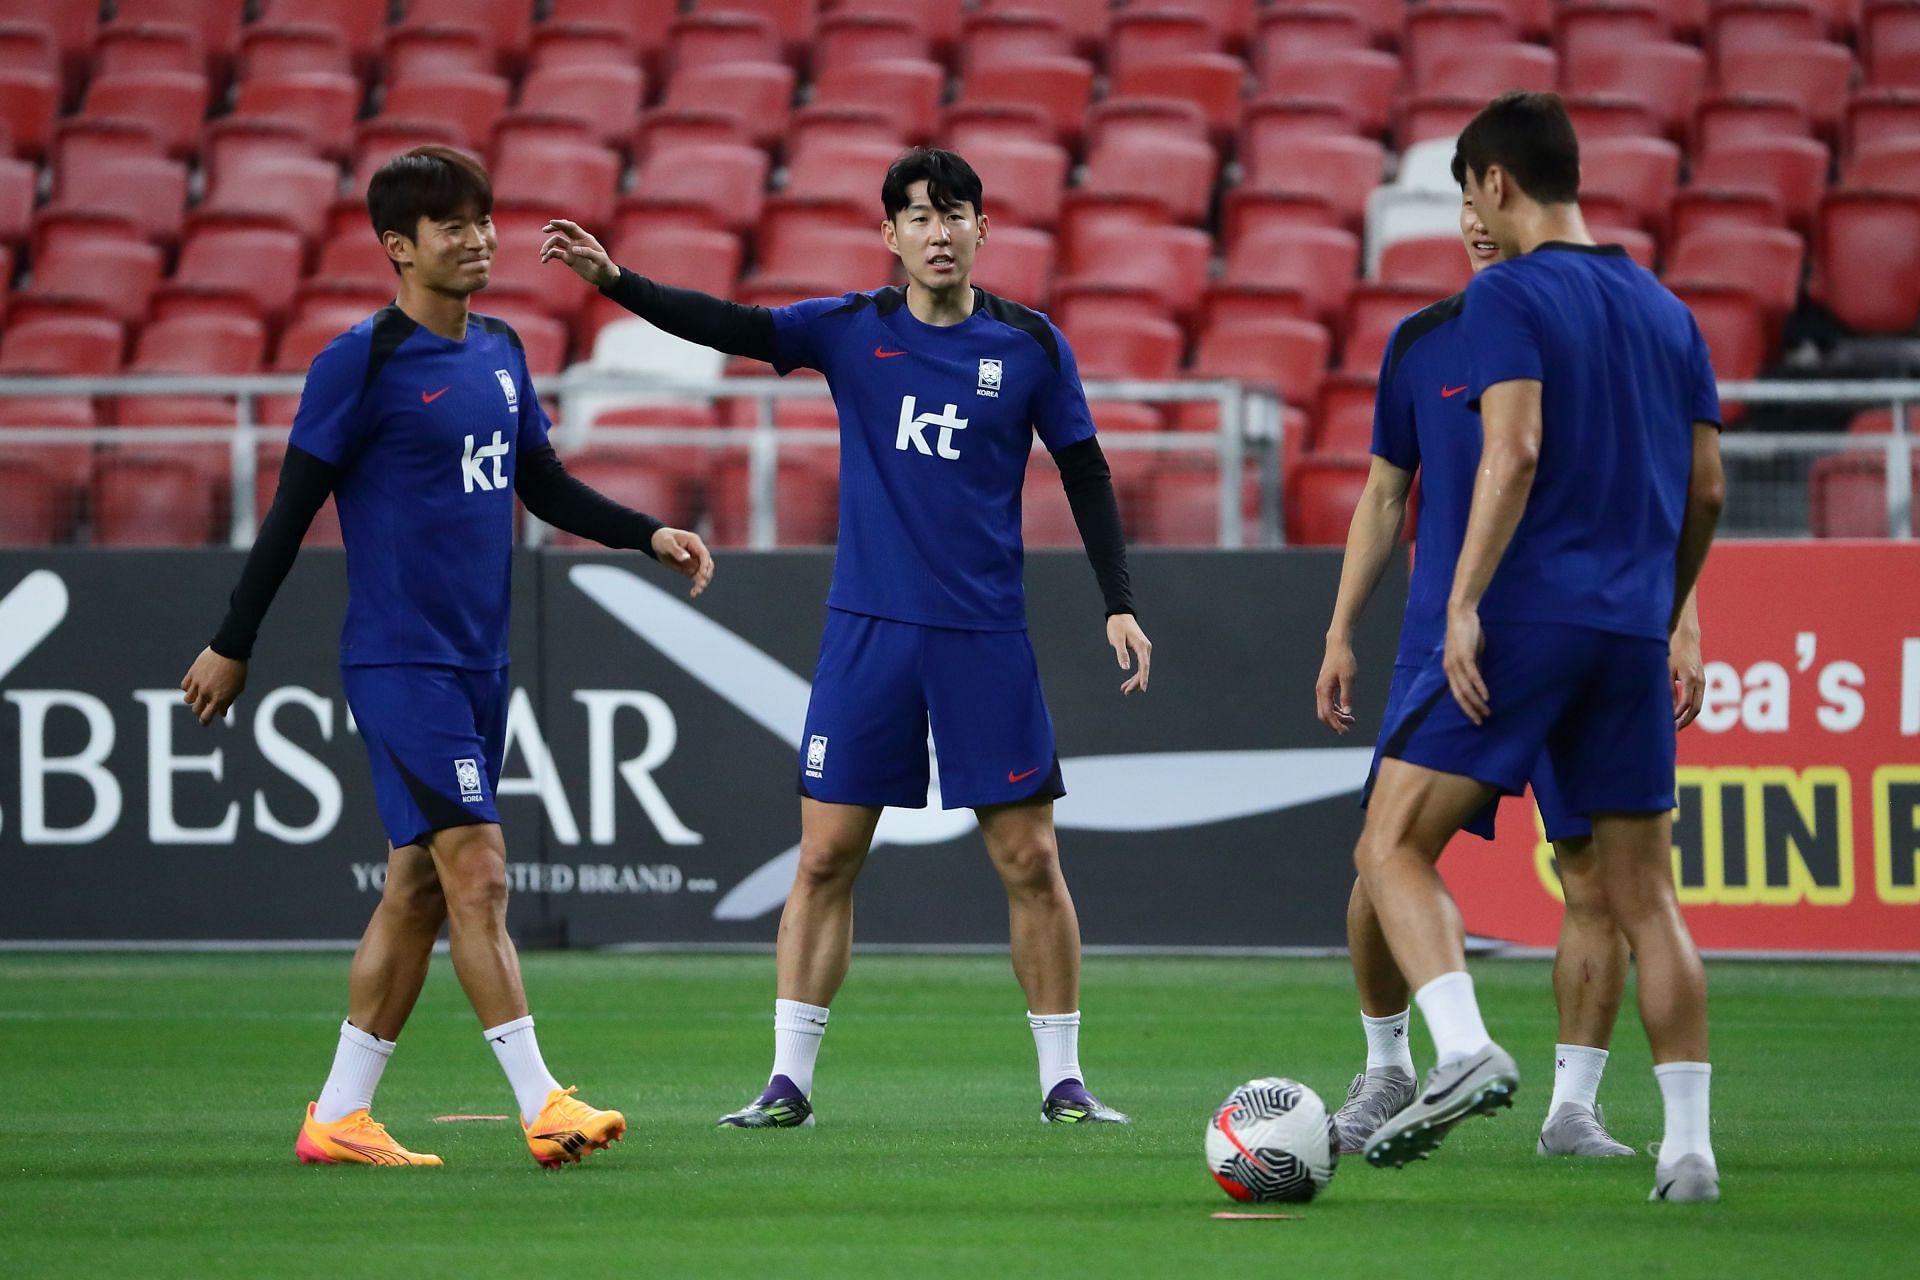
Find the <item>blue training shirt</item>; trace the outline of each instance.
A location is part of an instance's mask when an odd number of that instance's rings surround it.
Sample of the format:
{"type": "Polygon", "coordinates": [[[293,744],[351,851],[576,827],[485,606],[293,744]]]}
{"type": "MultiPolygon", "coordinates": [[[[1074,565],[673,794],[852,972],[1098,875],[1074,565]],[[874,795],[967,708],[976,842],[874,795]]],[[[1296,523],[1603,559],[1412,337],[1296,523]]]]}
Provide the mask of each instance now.
{"type": "Polygon", "coordinates": [[[534,392],[519,338],[503,320],[473,314],[463,343],[439,337],[390,305],[338,336],[317,355],[308,373],[289,443],[344,469],[334,491],[345,546],[350,596],[340,645],[343,666],[421,663],[490,670],[506,664],[514,509],[513,484],[519,455],[546,444],[550,423],[534,392]]]}
{"type": "Polygon", "coordinates": [[[777,371],[811,366],[825,374],[838,408],[841,440],[838,544],[829,608],[922,625],[971,630],[1021,630],[1026,626],[1022,577],[1021,497],[1035,430],[1051,452],[1095,435],[1070,345],[1045,316],[976,288],[971,316],[954,326],[929,326],[912,316],[900,287],[833,297],[773,309],[777,371]]]}
{"type": "Polygon", "coordinates": [[[1482,619],[1568,623],[1665,640],[1674,603],[1675,556],[1691,471],[1693,423],[1720,423],[1717,389],[1704,339],[1687,307],[1618,245],[1588,246],[1553,242],[1482,271],[1466,288],[1460,327],[1469,355],[1468,398],[1476,408],[1486,388],[1511,379],[1542,382],[1542,433],[1536,477],[1523,515],[1480,606],[1482,619]]]}
{"type": "Polygon", "coordinates": [[[1464,535],[1482,443],[1479,416],[1468,406],[1468,354],[1459,323],[1464,297],[1457,293],[1408,316],[1396,326],[1383,357],[1376,394],[1371,452],[1403,470],[1421,472],[1417,541],[1396,664],[1418,666],[1444,642],[1446,605],[1464,535]]]}

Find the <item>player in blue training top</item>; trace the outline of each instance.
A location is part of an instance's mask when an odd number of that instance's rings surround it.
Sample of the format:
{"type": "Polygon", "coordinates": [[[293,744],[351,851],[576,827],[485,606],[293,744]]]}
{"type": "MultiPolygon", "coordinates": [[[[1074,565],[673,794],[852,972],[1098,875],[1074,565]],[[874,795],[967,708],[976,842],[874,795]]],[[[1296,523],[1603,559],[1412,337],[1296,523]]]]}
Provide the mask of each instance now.
{"type": "Polygon", "coordinates": [[[1364,1149],[1371,1164],[1399,1166],[1432,1150],[1459,1119],[1508,1105],[1519,1081],[1514,1060],[1488,1037],[1465,968],[1461,920],[1433,864],[1449,838],[1498,794],[1519,794],[1545,749],[1567,810],[1590,818],[1598,879],[1639,964],[1640,1004],[1667,1109],[1654,1198],[1716,1200],[1719,1186],[1708,1134],[1705,976],[1673,894],[1671,855],[1675,744],[1668,643],[1705,558],[1725,492],[1718,448],[1719,406],[1705,342],[1687,309],[1619,247],[1593,244],[1578,207],[1578,141],[1557,95],[1515,92],[1494,99],[1459,136],[1453,170],[1505,261],[1481,271],[1467,289],[1459,324],[1468,356],[1465,398],[1481,412],[1483,447],[1447,605],[1443,648],[1428,656],[1387,732],[1356,861],[1363,886],[1435,1042],[1438,1061],[1415,1100],[1376,1131],[1364,1149]]]}
{"type": "Polygon", "coordinates": [[[487,285],[495,246],[489,177],[474,160],[451,148],[428,146],[397,156],[372,177],[367,196],[370,218],[398,274],[397,301],[333,339],[311,365],[294,423],[281,480],[218,633],[181,682],[187,701],[203,724],[223,715],[243,690],[257,631],[314,515],[332,493],[343,532],[350,594],[341,645],[343,689],[371,763],[377,806],[390,843],[384,891],[353,960],[349,1006],[331,1072],[302,1126],[295,1148],[302,1163],[440,1164],[438,1157],[406,1150],[369,1113],[375,1088],[422,986],[440,926],[448,924],[454,968],[515,1093],[529,1150],[543,1166],[572,1162],[622,1136],[622,1114],[593,1108],[560,1087],[542,1061],[507,926],[506,852],[495,806],[510,695],[507,636],[515,493],[535,516],[609,546],[645,549],[704,589],[713,565],[701,539],[609,501],[566,473],[555,454],[519,339],[505,322],[469,311],[470,296],[487,285]]]}
{"type": "MultiPolygon", "coordinates": [[[[1341,735],[1351,730],[1357,667],[1350,634],[1393,554],[1416,470],[1422,479],[1421,516],[1413,572],[1383,723],[1396,721],[1423,660],[1442,644],[1446,599],[1462,542],[1481,443],[1480,423],[1465,396],[1469,358],[1460,321],[1464,295],[1455,294],[1404,318],[1389,340],[1378,378],[1370,474],[1351,522],[1342,575],[1315,695],[1320,720],[1341,735]]],[[[1566,905],[1553,975],[1559,1018],[1554,1090],[1536,1148],[1539,1155],[1631,1156],[1634,1151],[1606,1134],[1595,1101],[1626,979],[1628,954],[1596,873],[1588,819],[1567,809],[1544,754],[1529,778],[1548,840],[1552,841],[1566,905]]],[[[1409,989],[1389,950],[1363,886],[1356,881],[1348,913],[1348,938],[1367,1046],[1366,1068],[1353,1079],[1346,1103],[1332,1119],[1341,1153],[1358,1153],[1378,1126],[1412,1100],[1416,1084],[1408,1037],[1409,989]]],[[[1669,654],[1676,726],[1684,728],[1697,714],[1703,687],[1697,618],[1691,597],[1669,654]]],[[[1469,262],[1476,273],[1504,258],[1463,190],[1459,225],[1469,262]]],[[[1489,841],[1494,837],[1495,803],[1467,821],[1463,829],[1489,841]]]]}
{"type": "Polygon", "coordinates": [[[799,869],[779,926],[774,1062],[768,1086],[750,1106],[722,1118],[722,1126],[769,1129],[811,1124],[814,1065],[831,1004],[850,964],[853,886],[885,806],[921,808],[929,801],[928,726],[938,755],[938,796],[944,808],[972,807],[1009,898],[1014,970],[1025,992],[1039,1059],[1043,1118],[1051,1122],[1126,1122],[1087,1091],[1078,1060],[1079,928],[1058,860],[1051,801],[1066,792],[1024,618],[1020,499],[1035,430],[1055,458],[1106,602],[1106,634],[1123,670],[1138,661],[1122,692],[1147,688],[1150,645],[1135,622],[1117,505],[1068,343],[1046,317],[971,286],[971,264],[989,232],[980,179],[959,155],[920,148],[898,158],[882,183],[883,240],[903,263],[909,284],[764,310],[660,285],[616,268],[598,242],[571,222],[554,222],[543,256],[562,261],[623,305],[668,332],[724,351],[825,373],[841,416],[840,526],[835,571],[799,765],[802,834],[799,869]]]}

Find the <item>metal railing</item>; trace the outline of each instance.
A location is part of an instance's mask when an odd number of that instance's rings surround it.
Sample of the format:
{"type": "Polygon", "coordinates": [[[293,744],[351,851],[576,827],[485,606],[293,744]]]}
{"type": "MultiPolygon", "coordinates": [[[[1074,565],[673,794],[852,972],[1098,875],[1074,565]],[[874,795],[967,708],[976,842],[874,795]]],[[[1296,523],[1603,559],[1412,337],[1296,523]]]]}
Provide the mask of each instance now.
{"type": "MultiPolygon", "coordinates": [[[[555,445],[567,453],[592,443],[668,448],[745,449],[748,463],[749,547],[775,546],[780,449],[838,444],[837,430],[775,426],[775,400],[829,398],[821,379],[735,378],[669,382],[581,366],[541,383],[541,395],[556,407],[555,445]],[[585,407],[629,403],[697,403],[719,398],[757,402],[753,426],[620,426],[591,424],[585,407]]],[[[1920,401],[1920,380],[1899,381],[1747,382],[1721,384],[1722,400],[1746,405],[1893,406],[1893,431],[1886,435],[1729,431],[1721,441],[1729,472],[1729,510],[1722,527],[1725,536],[1789,536],[1807,531],[1807,480],[1820,456],[1876,453],[1884,470],[1886,537],[1913,537],[1913,409],[1920,401]]],[[[1277,396],[1231,381],[1089,381],[1084,384],[1090,400],[1130,400],[1149,404],[1212,403],[1218,412],[1216,431],[1105,431],[1100,439],[1109,453],[1211,451],[1218,476],[1218,546],[1283,544],[1283,411],[1277,396]],[[1241,488],[1249,461],[1259,482],[1259,518],[1250,538],[1242,515],[1241,488]]],[[[257,400],[264,396],[296,396],[305,381],[299,374],[237,377],[0,378],[0,397],[220,396],[233,400],[233,423],[200,427],[0,427],[0,468],[14,445],[224,445],[232,470],[228,541],[248,546],[256,531],[257,449],[287,439],[287,427],[260,424],[257,400]]],[[[528,542],[544,541],[546,526],[529,520],[528,542]]]]}

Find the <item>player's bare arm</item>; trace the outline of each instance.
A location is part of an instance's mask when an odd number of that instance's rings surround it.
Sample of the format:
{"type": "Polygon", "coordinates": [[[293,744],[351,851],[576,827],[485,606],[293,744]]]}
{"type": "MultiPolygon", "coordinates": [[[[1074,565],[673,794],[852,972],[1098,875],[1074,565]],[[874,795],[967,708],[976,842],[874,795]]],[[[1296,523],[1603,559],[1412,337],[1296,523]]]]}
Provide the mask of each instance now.
{"type": "Polygon", "coordinates": [[[1718,424],[1697,421],[1693,427],[1692,462],[1685,508],[1676,552],[1675,603],[1670,629],[1679,627],[1686,603],[1691,597],[1712,541],[1714,530],[1725,501],[1725,478],[1721,457],[1718,424]]]}
{"type": "Polygon", "coordinates": [[[1357,677],[1357,662],[1351,646],[1351,633],[1387,566],[1403,522],[1413,474],[1376,455],[1371,460],[1368,479],[1350,524],[1333,616],[1327,635],[1325,653],[1315,689],[1318,720],[1341,735],[1348,733],[1354,722],[1352,695],[1357,677]]]}
{"type": "Polygon", "coordinates": [[[1490,713],[1488,692],[1477,665],[1483,641],[1478,607],[1522,517],[1536,472],[1541,438],[1541,382],[1536,379],[1514,379],[1489,386],[1481,396],[1483,446],[1466,531],[1449,600],[1443,665],[1455,700],[1474,724],[1484,723],[1490,713]]]}
{"type": "Polygon", "coordinates": [[[1674,628],[1670,640],[1669,666],[1674,696],[1675,730],[1683,730],[1696,719],[1701,709],[1704,692],[1704,673],[1701,644],[1701,632],[1696,591],[1687,594],[1678,625],[1674,628]]]}

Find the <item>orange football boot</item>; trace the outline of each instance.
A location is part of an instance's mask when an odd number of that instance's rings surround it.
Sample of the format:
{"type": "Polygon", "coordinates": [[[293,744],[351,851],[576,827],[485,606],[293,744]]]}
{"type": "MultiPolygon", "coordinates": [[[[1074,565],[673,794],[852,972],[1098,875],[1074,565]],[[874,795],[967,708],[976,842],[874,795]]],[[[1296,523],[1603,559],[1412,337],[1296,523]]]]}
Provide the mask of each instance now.
{"type": "Polygon", "coordinates": [[[593,1151],[603,1149],[622,1138],[626,1129],[625,1117],[618,1111],[596,1109],[573,1096],[576,1088],[569,1087],[550,1092],[534,1123],[523,1127],[531,1154],[542,1166],[552,1168],[581,1160],[593,1151]]]}
{"type": "Polygon", "coordinates": [[[390,1136],[383,1126],[364,1109],[353,1112],[336,1122],[323,1125],[314,1118],[315,1104],[311,1102],[296,1142],[296,1154],[302,1164],[361,1164],[379,1166],[440,1166],[444,1163],[438,1155],[410,1151],[390,1136]]]}

